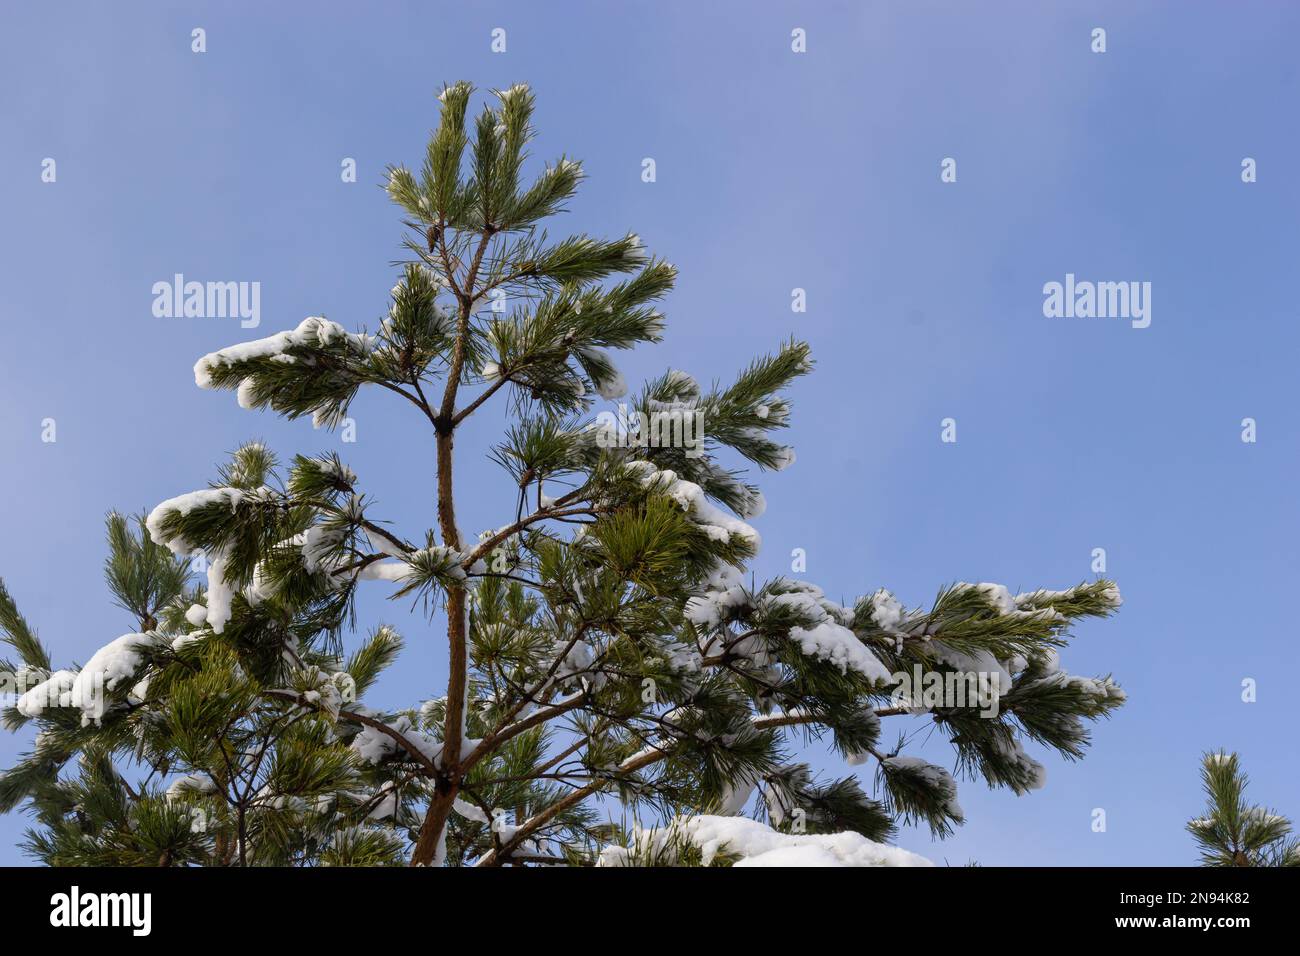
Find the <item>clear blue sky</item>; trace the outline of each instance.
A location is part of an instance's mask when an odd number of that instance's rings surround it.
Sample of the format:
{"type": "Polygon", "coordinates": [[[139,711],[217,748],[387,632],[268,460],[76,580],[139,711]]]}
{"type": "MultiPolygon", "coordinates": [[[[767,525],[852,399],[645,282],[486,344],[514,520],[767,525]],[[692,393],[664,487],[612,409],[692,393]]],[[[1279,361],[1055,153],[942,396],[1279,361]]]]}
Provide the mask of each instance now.
{"type": "MultiPolygon", "coordinates": [[[[562,225],[612,236],[631,228],[681,270],[664,343],[621,359],[630,381],[674,367],[722,379],[793,332],[811,342],[819,369],[794,390],[796,466],[767,479],[760,576],[787,572],[791,548],[807,549],[809,578],[844,600],[885,586],[913,605],[955,579],[1062,588],[1090,576],[1091,549],[1102,546],[1127,601],[1118,617],[1082,627],[1062,660],[1071,672],[1113,673],[1130,697],[1079,765],[1049,758],[1047,788],[1022,798],[967,782],[959,795],[970,822],[943,845],[905,829],[899,843],[938,860],[992,864],[1191,864],[1196,857],[1182,822],[1199,810],[1198,755],[1208,747],[1240,750],[1257,798],[1300,816],[1293,701],[1298,451],[1296,306],[1298,10],[1277,3],[472,3],[7,4],[0,33],[0,268],[4,345],[0,349],[1,575],[63,664],[131,629],[101,583],[103,512],[142,508],[208,482],[215,462],[243,440],[259,436],[282,454],[338,449],[409,535],[432,525],[432,440],[410,409],[373,394],[356,402],[358,443],[238,408],[232,395],[196,390],[190,367],[200,354],[323,314],[350,327],[377,322],[401,256],[399,215],[378,187],[386,163],[418,164],[442,83],[465,78],[484,88],[528,81],[539,95],[537,158],[582,158],[590,180],[562,225]],[[155,319],[150,287],[179,271],[194,279],[261,281],[262,327],[245,332],[234,319],[155,319]],[[1043,317],[1042,285],[1070,272],[1083,279],[1151,281],[1153,324],[1043,317]],[[942,418],[957,419],[958,443],[940,443],[942,418]],[[958,160],[958,182],[939,182],[942,158],[958,160]],[[191,28],[207,29],[207,53],[190,52],[191,28]],[[1107,29],[1107,53],[1090,52],[1091,28],[1107,29]],[[342,158],[356,158],[359,182],[340,182],[342,158]],[[791,313],[791,288],[807,289],[808,312],[791,313]],[[1240,162],[1257,159],[1259,182],[1241,183],[1240,162]],[[807,54],[790,52],[792,28],[807,30],[807,54]],[[1258,420],[1258,442],[1240,441],[1242,418],[1258,420]],[[507,30],[507,53],[489,51],[492,28],[507,30]],[[1258,702],[1240,702],[1245,677],[1258,680],[1258,702]],[[43,158],[57,160],[57,183],[40,182],[43,158]],[[41,443],[42,419],[57,420],[57,443],[41,443]],[[658,182],[641,182],[642,158],[656,159],[658,182]],[[1095,807],[1107,810],[1107,832],[1090,829],[1095,807]]],[[[444,692],[438,628],[385,601],[378,583],[363,616],[399,625],[410,643],[376,700],[395,706],[444,692]]],[[[465,528],[497,527],[514,505],[484,455],[499,422],[489,415],[460,440],[465,528]]],[[[15,863],[22,818],[0,818],[0,863],[15,863]]],[[[28,739],[3,735],[0,762],[9,763],[28,739]]]]}

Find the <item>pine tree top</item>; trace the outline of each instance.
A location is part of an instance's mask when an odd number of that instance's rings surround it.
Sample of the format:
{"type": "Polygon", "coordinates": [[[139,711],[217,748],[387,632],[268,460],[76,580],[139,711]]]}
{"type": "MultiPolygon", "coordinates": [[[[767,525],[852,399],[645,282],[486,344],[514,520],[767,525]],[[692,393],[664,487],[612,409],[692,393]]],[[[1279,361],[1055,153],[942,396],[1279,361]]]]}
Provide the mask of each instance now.
{"type": "Polygon", "coordinates": [[[1202,784],[1207,800],[1207,807],[1201,816],[1188,822],[1187,827],[1199,848],[1201,865],[1237,867],[1281,867],[1300,866],[1300,840],[1293,836],[1293,825],[1289,819],[1269,809],[1246,803],[1247,776],[1241,768],[1238,754],[1220,750],[1203,755],[1201,771],[1202,784]]]}
{"type": "Polygon", "coordinates": [[[1076,759],[1090,742],[1084,723],[1108,715],[1125,697],[1112,680],[1065,673],[1057,657],[1075,620],[1112,614],[1121,598],[1109,580],[1015,594],[996,584],[951,584],[924,607],[909,608],[883,588],[841,606],[802,578],[751,579],[764,500],[751,473],[791,466],[789,386],[813,368],[807,344],[792,340],[747,364],[730,382],[705,385],[672,369],[630,393],[611,353],[660,340],[676,268],[647,252],[637,236],[551,238],[540,223],[566,208],[583,179],[581,163],[563,157],[528,175],[534,94],[522,84],[494,94],[471,121],[468,83],[443,90],[440,120],[419,171],[391,167],[387,190],[404,214],[408,252],[382,322],[371,332],[312,316],[290,330],[204,355],[193,369],[200,388],[235,390],[241,406],[336,427],[363,386],[415,407],[438,450],[432,514],[386,515],[365,494],[365,480],[336,454],[280,461],[260,442],[238,448],[209,487],[177,495],[135,522],[110,518],[108,580],[133,629],[79,667],[59,672],[1,588],[0,627],[33,680],[4,716],[8,727],[40,726],[34,750],[0,779],[0,808],[29,803],[38,818],[27,848],[46,863],[294,864],[715,863],[749,859],[895,865],[924,861],[885,845],[901,822],[922,822],[940,837],[964,820],[953,773],[882,741],[882,719],[925,716],[954,744],[954,772],[1023,794],[1044,784],[1044,767],[1024,750],[1027,741],[1076,759]],[[360,587],[384,587],[393,598],[419,599],[445,625],[449,683],[443,696],[398,709],[365,707],[361,698],[400,653],[401,637],[381,623],[358,639],[355,596],[360,587]],[[463,539],[455,508],[472,489],[456,487],[454,435],[492,400],[509,402],[512,422],[492,454],[517,491],[500,504],[500,525],[463,539]],[[821,780],[799,753],[813,739],[875,774],[870,794],[854,771],[821,780]]]}

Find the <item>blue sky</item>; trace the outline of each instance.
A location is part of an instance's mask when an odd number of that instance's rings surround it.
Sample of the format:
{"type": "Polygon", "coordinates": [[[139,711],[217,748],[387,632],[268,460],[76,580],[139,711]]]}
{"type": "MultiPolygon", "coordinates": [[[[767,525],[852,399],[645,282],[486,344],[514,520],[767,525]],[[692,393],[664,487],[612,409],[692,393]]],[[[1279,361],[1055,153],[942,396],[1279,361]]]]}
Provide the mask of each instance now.
{"type": "MultiPolygon", "coordinates": [[[[131,629],[102,584],[102,515],[111,508],[137,510],[205,484],[229,449],[256,436],[283,455],[339,449],[389,515],[413,535],[431,524],[433,441],[410,408],[364,393],[354,407],[358,442],[238,408],[232,395],[196,390],[190,369],[198,355],[323,314],[350,327],[377,323],[401,256],[399,215],[379,187],[386,163],[418,164],[443,82],[467,79],[484,89],[526,80],[538,94],[536,162],[564,153],[583,160],[589,180],[560,227],[614,236],[631,229],[681,269],[664,343],[619,358],[630,381],[677,366],[703,379],[724,378],[793,333],[811,342],[818,370],[794,389],[796,466],[760,480],[768,499],[758,575],[787,573],[792,548],[807,550],[807,578],[844,600],[883,586],[920,605],[948,581],[998,581],[1014,589],[1068,586],[1090,576],[1091,550],[1102,546],[1127,602],[1117,617],[1081,627],[1062,661],[1071,672],[1114,675],[1130,697],[1078,765],[1047,758],[1048,787],[1023,798],[965,782],[966,827],[941,845],[908,828],[898,842],[939,861],[1003,864],[1193,864],[1196,855],[1182,823],[1201,808],[1197,757],[1207,747],[1239,750],[1258,800],[1300,815],[1290,678],[1298,662],[1290,600],[1297,571],[1296,250],[1300,188],[1290,168],[1300,148],[1292,115],[1300,78],[1292,47],[1300,12],[1275,3],[475,3],[8,5],[0,35],[2,279],[0,575],[63,664],[131,629]],[[243,331],[234,319],[155,319],[150,286],[180,271],[192,279],[260,281],[262,327],[243,331]],[[1152,323],[1043,317],[1043,284],[1079,279],[1152,282],[1152,323]],[[957,183],[940,183],[942,158],[957,159],[957,183]],[[1242,158],[1258,160],[1258,183],[1241,182],[1242,158]],[[1090,52],[1092,28],[1107,29],[1107,53],[1090,52]],[[340,181],[342,158],[356,158],[358,183],[340,181]],[[192,28],[207,30],[207,53],[190,52],[192,28]],[[944,417],[957,420],[957,443],[939,441],[944,417]],[[506,29],[507,52],[489,51],[492,28],[506,29]],[[1244,417],[1258,421],[1258,442],[1240,441],[1244,417]],[[791,312],[792,288],[807,289],[807,312],[791,312]],[[793,28],[807,30],[807,53],[790,51],[793,28]],[[1240,701],[1242,679],[1258,681],[1258,701],[1240,701]],[[57,160],[57,183],[41,182],[43,158],[57,160]],[[641,182],[642,158],[656,159],[657,182],[641,182]],[[44,418],[56,419],[57,442],[40,441],[44,418]],[[1092,809],[1106,809],[1107,832],[1092,832],[1092,809]]],[[[373,594],[362,619],[397,624],[409,645],[376,697],[395,706],[443,693],[443,641],[436,627],[373,594]]],[[[491,412],[458,439],[465,528],[497,527],[514,506],[485,455],[502,419],[491,412]]],[[[22,818],[0,817],[0,863],[17,863],[22,818]]],[[[5,734],[0,762],[9,763],[29,740],[5,734]]]]}

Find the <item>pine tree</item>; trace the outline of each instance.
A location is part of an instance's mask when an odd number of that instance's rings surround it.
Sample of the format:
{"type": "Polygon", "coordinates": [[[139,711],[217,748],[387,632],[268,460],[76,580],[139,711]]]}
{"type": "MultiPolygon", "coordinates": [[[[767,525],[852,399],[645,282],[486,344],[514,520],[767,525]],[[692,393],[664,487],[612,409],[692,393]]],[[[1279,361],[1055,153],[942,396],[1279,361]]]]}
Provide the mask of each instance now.
{"type": "Polygon", "coordinates": [[[1187,828],[1199,846],[1201,865],[1209,867],[1281,867],[1300,866],[1300,840],[1292,836],[1293,826],[1290,820],[1266,808],[1247,804],[1245,797],[1248,779],[1240,767],[1238,754],[1219,751],[1204,754],[1201,771],[1202,783],[1208,806],[1202,816],[1188,822],[1187,828]]]}
{"type": "Polygon", "coordinates": [[[1075,620],[1109,615],[1121,602],[1111,581],[1016,594],[990,583],[944,586],[929,607],[908,609],[883,588],[842,607],[802,579],[751,580],[764,497],[738,464],[779,471],[795,459],[778,434],[790,424],[789,384],[813,369],[807,345],[793,340],[749,364],[730,384],[706,386],[674,369],[645,384],[618,417],[597,406],[628,394],[610,352],[660,340],[664,320],[655,305],[674,286],[675,267],[647,254],[636,236],[550,238],[540,223],[564,209],[583,179],[581,164],[564,157],[524,183],[534,94],[515,85],[467,120],[472,88],[460,82],[441,93],[441,117],[419,172],[391,167],[387,191],[404,212],[409,254],[378,329],[353,333],[324,318],[204,356],[194,368],[200,388],[237,390],[240,405],[336,428],[361,387],[378,387],[413,408],[436,442],[435,529],[380,513],[340,456],[296,457],[284,467],[259,443],[238,448],[211,486],[158,504],[140,529],[110,518],[109,584],[135,627],[78,669],[58,672],[5,593],[0,625],[31,680],[5,721],[41,727],[33,752],[0,779],[0,808],[29,804],[37,819],[27,847],[46,863],[283,864],[719,864],[759,855],[778,862],[909,863],[920,859],[885,845],[903,821],[945,836],[963,819],[953,774],[883,741],[882,719],[927,717],[954,744],[956,772],[1020,794],[1043,784],[1044,768],[1024,751],[1029,740],[1077,760],[1090,742],[1084,723],[1107,715],[1125,699],[1113,681],[1067,675],[1056,656],[1075,620]],[[362,586],[383,587],[445,621],[449,679],[443,695],[403,710],[366,708],[359,699],[402,648],[394,629],[380,625],[346,657],[356,626],[355,593],[362,586]],[[470,540],[457,523],[455,436],[491,400],[508,401],[513,420],[493,455],[511,483],[500,526],[470,540]],[[875,773],[870,794],[853,772],[821,779],[799,751],[814,740],[875,773]],[[979,678],[978,700],[925,700],[912,674],[928,689],[979,678]],[[195,588],[186,563],[199,555],[207,582],[195,588]],[[88,703],[75,691],[103,685],[88,703]]]}

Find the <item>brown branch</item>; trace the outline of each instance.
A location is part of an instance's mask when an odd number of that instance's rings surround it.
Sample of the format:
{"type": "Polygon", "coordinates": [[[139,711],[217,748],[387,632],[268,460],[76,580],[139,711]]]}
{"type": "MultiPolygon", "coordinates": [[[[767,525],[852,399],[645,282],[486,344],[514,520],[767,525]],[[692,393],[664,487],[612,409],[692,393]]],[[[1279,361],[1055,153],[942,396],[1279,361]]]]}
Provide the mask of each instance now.
{"type": "Polygon", "coordinates": [[[463,768],[467,771],[489,753],[495,750],[502,744],[530,729],[580,707],[587,702],[586,693],[581,693],[563,703],[535,712],[528,717],[505,727],[497,733],[481,742],[465,759],[463,768]]]}
{"type": "MultiPolygon", "coordinates": [[[[435,860],[444,838],[444,830],[463,776],[461,754],[468,682],[466,591],[463,586],[453,585],[447,588],[446,610],[448,621],[449,670],[443,756],[445,773],[441,774],[421,828],[411,860],[412,865],[427,865],[435,860]]],[[[433,419],[436,433],[437,501],[438,518],[444,545],[459,551],[462,547],[456,522],[453,483],[454,412],[456,395],[464,365],[470,329],[470,313],[474,299],[474,280],[491,233],[485,229],[459,297],[456,338],[440,411],[433,419]]],[[[449,282],[453,282],[446,252],[444,227],[442,241],[449,282]]]]}
{"type": "Polygon", "coordinates": [[[517,532],[541,521],[578,515],[596,515],[602,512],[599,508],[578,508],[566,510],[560,510],[553,504],[550,508],[539,511],[525,517],[502,529],[483,541],[461,561],[461,566],[467,570],[477,561],[489,553],[499,544],[517,532]]]}
{"type": "MultiPolygon", "coordinates": [[[[404,736],[402,732],[378,719],[346,709],[339,709],[338,714],[339,718],[376,729],[392,739],[407,752],[432,775],[436,775],[440,770],[417,744],[404,736]]],[[[272,689],[261,691],[263,695],[294,702],[304,707],[324,713],[326,708],[308,700],[302,694],[292,691],[272,689]]]]}
{"type": "MultiPolygon", "coordinates": [[[[599,791],[608,781],[601,780],[575,790],[550,807],[531,818],[518,828],[510,840],[484,857],[477,865],[486,866],[496,866],[510,859],[511,851],[522,843],[526,838],[559,814],[599,791]]],[[[615,773],[631,773],[664,759],[671,755],[671,748],[662,750],[652,746],[620,764],[615,773]]],[[[752,722],[758,729],[820,722],[814,715],[784,714],[770,717],[755,718],[752,722]]],[[[876,711],[877,716],[890,716],[907,712],[904,708],[886,708],[876,711]]],[[[561,759],[579,748],[583,741],[580,741],[556,759],[561,759]]]]}
{"type": "Polygon", "coordinates": [[[372,532],[379,535],[404,552],[409,553],[413,550],[408,544],[382,528],[363,518],[357,523],[368,532],[372,532]]]}
{"type": "Polygon", "coordinates": [[[468,417],[496,393],[508,380],[505,376],[497,379],[493,384],[461,410],[453,415],[452,420],[453,427],[459,425],[464,419],[468,417]]]}
{"type": "Polygon", "coordinates": [[[455,280],[455,276],[446,242],[447,224],[440,212],[439,229],[439,248],[445,276],[452,291],[457,298],[461,298],[461,292],[455,280]]]}
{"type": "MultiPolygon", "coordinates": [[[[575,790],[522,824],[500,848],[485,855],[477,865],[482,866],[496,866],[507,861],[511,852],[533,833],[552,819],[598,791],[608,781],[602,780],[575,790]]],[[[668,757],[670,752],[651,749],[633,756],[619,765],[615,773],[630,773],[668,757]]]]}

